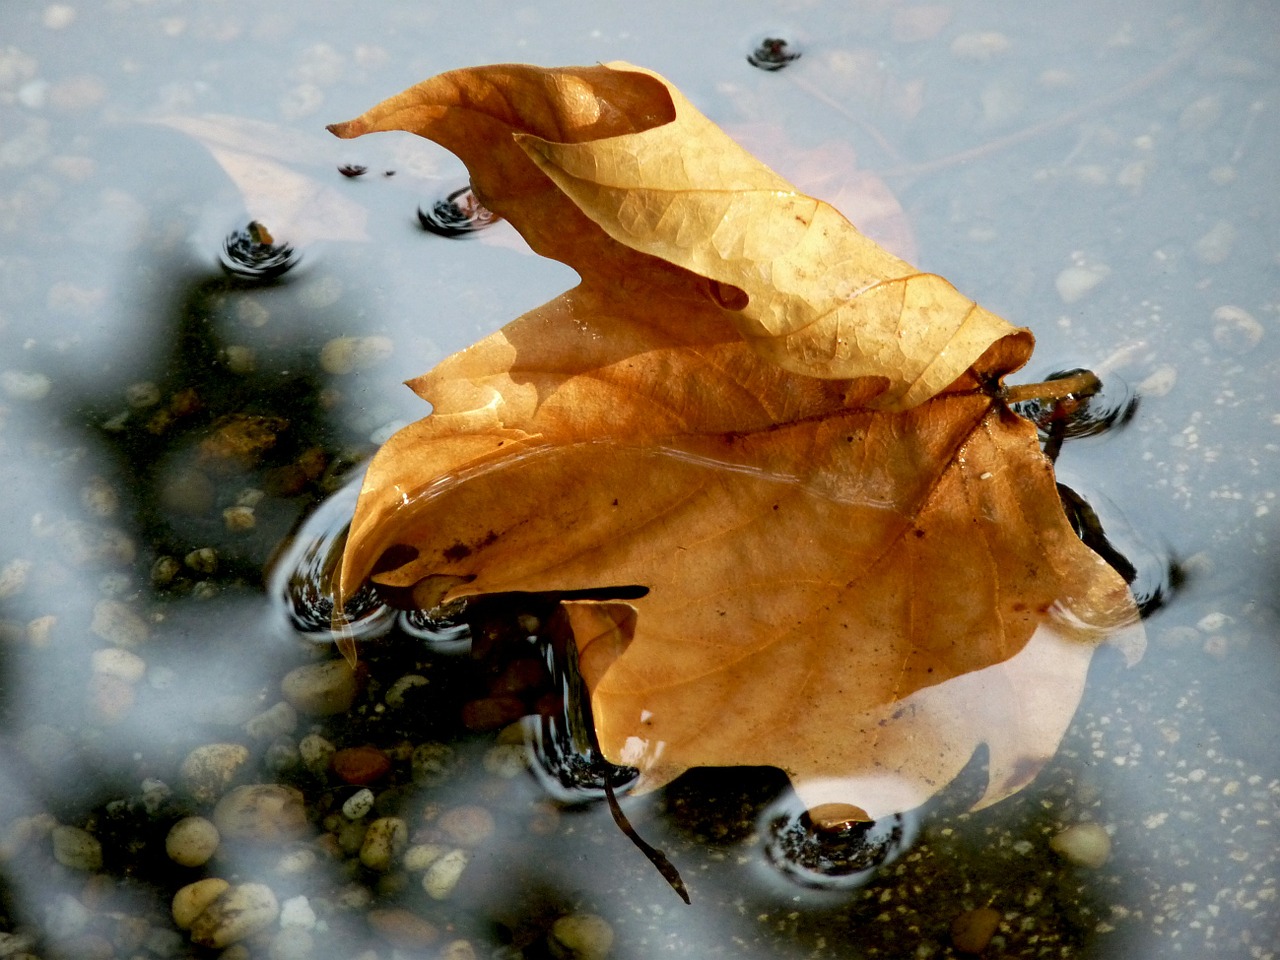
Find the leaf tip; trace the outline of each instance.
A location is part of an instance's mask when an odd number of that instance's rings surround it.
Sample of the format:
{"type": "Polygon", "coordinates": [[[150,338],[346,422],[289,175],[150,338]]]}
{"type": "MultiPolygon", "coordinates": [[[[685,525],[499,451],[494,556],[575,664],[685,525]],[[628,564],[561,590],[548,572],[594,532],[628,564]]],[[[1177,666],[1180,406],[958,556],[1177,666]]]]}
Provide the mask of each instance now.
{"type": "Polygon", "coordinates": [[[358,118],[352,120],[326,125],[326,130],[342,139],[351,139],[362,135],[367,132],[367,125],[358,118]]]}

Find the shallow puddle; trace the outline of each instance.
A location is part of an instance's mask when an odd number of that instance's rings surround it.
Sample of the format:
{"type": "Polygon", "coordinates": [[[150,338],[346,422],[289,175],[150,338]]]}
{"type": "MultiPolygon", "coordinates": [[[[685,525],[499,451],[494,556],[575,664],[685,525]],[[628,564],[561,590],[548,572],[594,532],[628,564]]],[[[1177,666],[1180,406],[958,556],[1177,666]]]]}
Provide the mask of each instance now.
{"type": "Polygon", "coordinates": [[[1264,3],[1089,3],[1034,10],[1022,4],[659,4],[642,12],[587,3],[361,6],[287,2],[261,9],[130,2],[6,6],[0,13],[0,818],[0,957],[486,957],[948,957],[966,949],[1004,957],[1274,957],[1280,937],[1280,773],[1276,534],[1280,124],[1280,14],[1264,3]],[[1133,568],[1150,614],[1148,653],[1134,668],[1105,648],[1094,660],[1083,702],[1058,754],[1027,789],[987,810],[966,812],[983,789],[982,757],[921,811],[860,831],[821,836],[807,825],[782,773],[770,769],[697,770],[652,795],[626,797],[627,775],[590,754],[543,608],[473,607],[431,620],[356,597],[357,670],[336,659],[321,579],[350,512],[361,465],[394,430],[428,411],[401,382],[574,284],[571,270],[531,255],[508,223],[482,221],[457,160],[409,134],[336,141],[323,128],[439,71],[485,62],[590,63],[621,59],[657,69],[754,153],[892,248],[1038,336],[1028,380],[1087,367],[1109,384],[1107,428],[1065,442],[1057,473],[1133,568]],[[677,868],[693,900],[688,907],[609,814],[606,780],[635,832],[677,868]],[[239,940],[231,913],[196,918],[221,881],[236,887],[241,917],[266,916],[261,931],[239,940]]]}

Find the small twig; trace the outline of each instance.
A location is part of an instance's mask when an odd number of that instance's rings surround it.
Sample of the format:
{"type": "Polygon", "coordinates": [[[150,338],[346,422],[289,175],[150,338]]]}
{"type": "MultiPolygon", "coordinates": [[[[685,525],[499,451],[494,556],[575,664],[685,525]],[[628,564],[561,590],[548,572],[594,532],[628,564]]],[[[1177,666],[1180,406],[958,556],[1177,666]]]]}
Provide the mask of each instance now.
{"type": "Polygon", "coordinates": [[[650,861],[686,904],[691,904],[691,899],[686,887],[677,869],[668,859],[663,852],[651,846],[632,827],[619,805],[611,785],[606,777],[604,784],[605,795],[610,811],[617,826],[650,861]]]}
{"type": "Polygon", "coordinates": [[[1071,398],[1090,397],[1101,390],[1101,381],[1092,371],[1082,370],[1063,378],[1037,383],[1006,386],[999,389],[996,394],[997,398],[1009,404],[1030,401],[1039,401],[1045,403],[1056,402],[1071,398]]]}

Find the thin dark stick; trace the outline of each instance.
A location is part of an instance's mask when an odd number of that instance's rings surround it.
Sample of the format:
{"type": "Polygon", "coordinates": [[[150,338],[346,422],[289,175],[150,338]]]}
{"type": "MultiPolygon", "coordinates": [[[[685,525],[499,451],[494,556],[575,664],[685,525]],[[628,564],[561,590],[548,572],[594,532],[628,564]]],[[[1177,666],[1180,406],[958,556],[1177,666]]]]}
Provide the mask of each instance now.
{"type": "Polygon", "coordinates": [[[605,777],[604,786],[606,799],[612,816],[617,826],[650,861],[686,904],[691,904],[691,899],[686,887],[677,869],[662,852],[651,846],[633,828],[622,811],[609,781],[605,777]]]}

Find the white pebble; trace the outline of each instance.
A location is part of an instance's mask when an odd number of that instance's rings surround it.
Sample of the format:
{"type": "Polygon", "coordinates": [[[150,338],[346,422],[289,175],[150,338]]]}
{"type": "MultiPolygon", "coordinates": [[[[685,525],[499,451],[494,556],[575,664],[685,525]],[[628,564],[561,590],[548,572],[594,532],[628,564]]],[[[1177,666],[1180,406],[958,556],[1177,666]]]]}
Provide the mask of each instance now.
{"type": "Polygon", "coordinates": [[[424,890],[434,900],[445,900],[453,893],[470,858],[466,851],[456,849],[450,851],[432,864],[423,875],[422,884],[424,890]]]}
{"type": "Polygon", "coordinates": [[[68,4],[52,4],[45,8],[42,17],[42,22],[45,27],[52,30],[59,30],[64,29],[72,24],[76,18],[76,9],[68,4]]]}
{"type": "Polygon", "coordinates": [[[0,599],[11,597],[25,590],[30,580],[30,574],[33,567],[33,562],[24,558],[15,558],[0,568],[0,599]]]}
{"type": "Polygon", "coordinates": [[[322,369],[333,375],[345,375],[356,371],[370,368],[390,357],[394,348],[393,342],[386,336],[367,336],[365,337],[340,337],[332,339],[325,344],[321,350],[320,361],[322,369]]]}
{"type": "Polygon", "coordinates": [[[1073,303],[1078,301],[1089,293],[1109,275],[1110,269],[1101,265],[1092,267],[1074,266],[1063,270],[1054,281],[1057,291],[1064,303],[1073,303]]]}
{"type": "Polygon", "coordinates": [[[312,960],[316,955],[315,939],[309,930],[296,926],[286,926],[275,935],[271,942],[268,953],[268,960],[312,960]]]}
{"type": "Polygon", "coordinates": [[[1237,232],[1234,226],[1225,220],[1219,220],[1203,235],[1197,240],[1194,247],[1197,258],[1206,265],[1217,265],[1226,261],[1230,256],[1236,242],[1237,232]]]}
{"type": "Polygon", "coordinates": [[[129,385],[124,390],[124,400],[131,408],[140,409],[153,406],[161,401],[161,393],[158,385],[150,381],[141,381],[129,385]]]}
{"type": "Polygon", "coordinates": [[[12,370],[0,371],[0,388],[13,400],[34,402],[44,398],[51,392],[52,382],[47,375],[35,372],[12,370]]]}
{"type": "Polygon", "coordinates": [[[275,863],[274,872],[282,876],[297,876],[307,873],[315,867],[319,859],[317,853],[306,846],[286,853],[275,863]]]}
{"type": "Polygon", "coordinates": [[[91,657],[91,668],[94,673],[118,678],[129,684],[136,684],[146,673],[146,663],[143,659],[130,651],[120,648],[105,648],[94,651],[91,657]]]}
{"type": "Polygon", "coordinates": [[[403,868],[410,872],[419,872],[424,871],[448,852],[448,848],[441,844],[417,844],[406,849],[402,862],[403,868]]]}
{"type": "Polygon", "coordinates": [[[1004,34],[993,31],[985,32],[966,32],[955,37],[950,46],[951,51],[957,58],[978,62],[986,61],[1008,49],[1010,45],[1009,38],[1004,34]]]}
{"type": "Polygon", "coordinates": [[[1266,331],[1261,323],[1247,311],[1235,305],[1222,305],[1213,312],[1213,338],[1218,345],[1232,352],[1243,353],[1257,346],[1266,331]]]}
{"type": "Polygon", "coordinates": [[[82,931],[93,918],[93,913],[82,903],[68,893],[59,893],[45,909],[45,925],[49,933],[60,940],[69,939],[82,931]]]}
{"type": "Polygon", "coordinates": [[[1056,852],[1072,863],[1089,868],[1098,868],[1104,865],[1109,858],[1111,850],[1111,839],[1104,827],[1096,823],[1082,823],[1068,827],[1050,839],[1050,847],[1056,852]]]}
{"type": "Polygon", "coordinates": [[[1143,395],[1153,397],[1161,397],[1170,393],[1177,381],[1177,369],[1167,363],[1158,367],[1138,384],[1138,392],[1143,395]]]}
{"type": "Polygon", "coordinates": [[[367,788],[362,788],[347,799],[342,806],[343,815],[353,821],[361,819],[373,809],[375,799],[373,792],[367,788]]]}
{"type": "Polygon", "coordinates": [[[306,896],[298,895],[287,900],[281,905],[280,920],[280,926],[285,927],[294,926],[309,930],[315,928],[317,921],[317,917],[306,896]]]}

